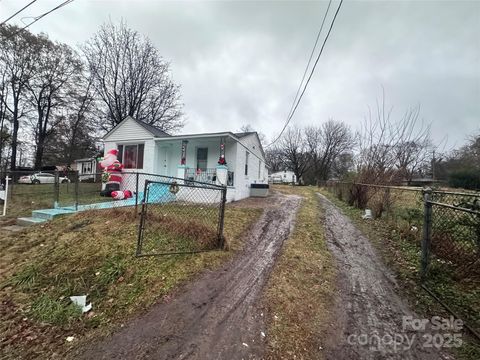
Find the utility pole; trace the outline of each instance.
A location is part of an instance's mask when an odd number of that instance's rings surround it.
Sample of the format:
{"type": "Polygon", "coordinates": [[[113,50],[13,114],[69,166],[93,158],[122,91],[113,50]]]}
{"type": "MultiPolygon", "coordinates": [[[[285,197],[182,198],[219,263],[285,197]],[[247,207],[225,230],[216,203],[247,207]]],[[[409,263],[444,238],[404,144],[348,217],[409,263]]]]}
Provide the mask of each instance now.
{"type": "Polygon", "coordinates": [[[436,163],[435,154],[435,150],[433,150],[432,166],[432,179],[435,180],[435,161],[436,163]]]}

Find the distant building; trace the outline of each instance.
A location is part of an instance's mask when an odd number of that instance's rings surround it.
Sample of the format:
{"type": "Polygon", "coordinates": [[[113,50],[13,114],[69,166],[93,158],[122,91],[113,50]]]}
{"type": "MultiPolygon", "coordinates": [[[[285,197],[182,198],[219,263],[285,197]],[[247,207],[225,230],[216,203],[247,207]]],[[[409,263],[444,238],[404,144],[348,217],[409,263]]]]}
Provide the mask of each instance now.
{"type": "Polygon", "coordinates": [[[73,161],[75,165],[72,169],[78,171],[79,179],[81,181],[94,181],[99,178],[98,173],[99,175],[102,171],[100,167],[96,158],[84,158],[73,161]]]}
{"type": "Polygon", "coordinates": [[[269,183],[278,184],[296,184],[297,180],[295,175],[292,171],[288,170],[283,170],[285,171],[274,172],[276,173],[269,174],[268,179],[269,177],[269,183]]]}

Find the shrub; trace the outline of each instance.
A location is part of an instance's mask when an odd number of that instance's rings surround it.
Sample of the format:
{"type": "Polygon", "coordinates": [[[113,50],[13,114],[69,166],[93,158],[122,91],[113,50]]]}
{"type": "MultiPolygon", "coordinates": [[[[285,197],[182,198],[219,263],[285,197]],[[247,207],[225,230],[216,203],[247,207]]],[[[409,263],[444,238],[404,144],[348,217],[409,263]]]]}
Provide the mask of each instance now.
{"type": "Polygon", "coordinates": [[[458,188],[462,188],[467,189],[476,190],[480,189],[480,169],[465,169],[450,173],[448,182],[451,187],[458,188]]]}

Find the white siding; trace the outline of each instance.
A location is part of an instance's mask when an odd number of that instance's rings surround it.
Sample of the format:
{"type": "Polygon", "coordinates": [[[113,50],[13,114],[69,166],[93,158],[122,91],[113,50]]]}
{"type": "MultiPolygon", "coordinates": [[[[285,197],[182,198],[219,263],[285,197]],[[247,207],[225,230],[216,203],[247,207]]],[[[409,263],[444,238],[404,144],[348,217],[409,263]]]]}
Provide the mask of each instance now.
{"type": "Polygon", "coordinates": [[[268,174],[265,163],[264,157],[261,151],[260,144],[256,135],[255,134],[251,134],[240,139],[241,144],[237,144],[237,156],[236,154],[237,161],[235,173],[235,183],[236,193],[235,200],[240,200],[250,196],[250,185],[253,183],[266,183],[268,174]],[[245,168],[246,154],[247,150],[250,153],[248,161],[249,161],[248,168],[248,175],[245,175],[245,168]],[[260,164],[260,178],[258,175],[259,162],[260,164]]]}
{"type": "Polygon", "coordinates": [[[139,140],[137,141],[105,141],[104,143],[105,147],[104,151],[105,155],[109,150],[114,149],[118,149],[118,145],[139,144],[144,144],[144,154],[143,169],[124,169],[123,172],[135,172],[154,173],[156,169],[154,168],[155,160],[155,140],[139,140]]]}
{"type": "Polygon", "coordinates": [[[147,130],[136,122],[136,121],[129,117],[127,118],[112,131],[109,135],[104,138],[104,140],[109,142],[116,141],[126,142],[134,140],[139,140],[152,139],[153,135],[147,130]]]}

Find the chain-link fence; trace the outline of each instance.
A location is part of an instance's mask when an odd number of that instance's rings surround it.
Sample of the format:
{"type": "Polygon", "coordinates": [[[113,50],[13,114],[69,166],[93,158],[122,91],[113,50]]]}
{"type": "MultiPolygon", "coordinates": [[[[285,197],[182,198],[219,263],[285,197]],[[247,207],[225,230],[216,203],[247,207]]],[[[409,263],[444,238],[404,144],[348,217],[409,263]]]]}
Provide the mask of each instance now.
{"type": "Polygon", "coordinates": [[[118,175],[119,182],[108,188],[110,178],[104,174],[79,175],[76,171],[62,173],[56,172],[42,174],[38,173],[9,173],[4,176],[9,179],[8,212],[11,219],[20,216],[32,216],[32,211],[37,209],[33,216],[62,215],[91,210],[93,215],[110,211],[112,216],[116,216],[120,207],[136,217],[140,211],[137,256],[199,252],[221,248],[223,244],[223,224],[226,196],[226,187],[214,184],[152,174],[132,172],[123,172],[118,175]]]}
{"type": "Polygon", "coordinates": [[[328,181],[322,184],[325,188],[339,199],[349,205],[366,211],[366,217],[370,217],[374,219],[381,219],[387,222],[396,228],[400,235],[420,244],[423,222],[423,203],[422,188],[378,185],[372,184],[363,184],[347,182],[328,181]]]}
{"type": "MultiPolygon", "coordinates": [[[[35,210],[54,207],[55,183],[55,172],[51,171],[33,172],[35,171],[9,171],[5,173],[0,173],[0,190],[3,194],[7,194],[7,199],[1,197],[0,201],[3,205],[6,201],[6,220],[19,217],[30,216],[33,210],[35,210]]],[[[63,182],[60,186],[64,187],[69,180],[62,177],[63,182]]]]}
{"type": "Polygon", "coordinates": [[[137,256],[191,253],[221,248],[223,244],[223,227],[226,196],[226,188],[212,184],[179,181],[171,182],[145,180],[143,187],[142,207],[137,249],[137,256]]]}
{"type": "Polygon", "coordinates": [[[475,334],[480,332],[480,194],[434,190],[415,187],[390,186],[374,184],[363,184],[347,182],[328,181],[321,185],[336,197],[351,206],[365,210],[364,219],[370,218],[379,221],[379,226],[385,230],[385,224],[395,230],[389,232],[397,238],[407,242],[397,247],[417,256],[419,277],[424,288],[452,312],[463,319],[475,334]]]}
{"type": "MultiPolygon", "coordinates": [[[[117,184],[109,185],[104,173],[80,174],[76,171],[61,171],[39,172],[11,171],[0,175],[0,202],[5,201],[2,197],[4,193],[8,193],[6,208],[6,219],[14,219],[20,217],[32,217],[32,211],[41,210],[57,209],[66,212],[72,212],[90,210],[106,210],[114,208],[133,207],[136,211],[143,198],[145,181],[161,181],[166,183],[181,182],[185,180],[161,175],[124,171],[116,175],[120,177],[117,184]],[[4,191],[7,184],[8,177],[8,190],[4,191]]],[[[188,180],[190,184],[212,186],[212,184],[206,184],[193,180],[188,180]]]]}
{"type": "Polygon", "coordinates": [[[422,274],[423,286],[454,312],[466,320],[472,331],[478,335],[480,331],[480,194],[425,191],[424,222],[425,226],[422,244],[422,274]],[[475,301],[465,301],[460,294],[467,294],[475,301]]]}

